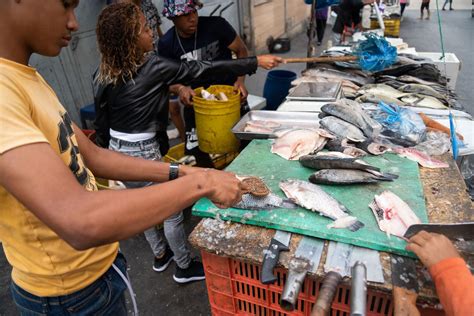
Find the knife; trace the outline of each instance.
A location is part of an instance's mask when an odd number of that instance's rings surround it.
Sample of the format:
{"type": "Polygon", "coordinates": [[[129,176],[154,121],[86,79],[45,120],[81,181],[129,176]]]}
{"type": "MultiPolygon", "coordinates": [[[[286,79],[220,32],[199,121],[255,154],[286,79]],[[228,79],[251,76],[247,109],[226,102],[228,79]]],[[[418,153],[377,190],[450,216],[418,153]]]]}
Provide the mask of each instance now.
{"type": "Polygon", "coordinates": [[[420,315],[420,314],[416,306],[416,299],[417,301],[419,287],[418,287],[416,267],[415,264],[415,260],[411,258],[398,256],[392,254],[391,262],[394,308],[394,315],[420,315]]]}
{"type": "Polygon", "coordinates": [[[269,245],[269,246],[265,252],[263,260],[261,276],[260,280],[264,284],[270,284],[274,283],[278,278],[273,274],[273,270],[277,264],[279,259],[280,251],[289,251],[289,244],[291,237],[291,233],[283,231],[277,230],[269,245]]]}
{"type": "Polygon", "coordinates": [[[317,271],[322,253],[324,248],[324,241],[316,238],[304,236],[300,242],[294,256],[290,261],[289,266],[289,271],[283,291],[280,304],[283,309],[289,311],[293,311],[297,300],[301,287],[308,272],[314,273],[317,271]]]}
{"type": "Polygon", "coordinates": [[[410,226],[407,230],[404,235],[405,238],[410,238],[419,232],[423,230],[429,232],[436,233],[444,235],[450,239],[457,239],[461,238],[465,240],[474,240],[474,222],[467,222],[465,223],[443,223],[421,224],[415,224],[410,226]]]}
{"type": "Polygon", "coordinates": [[[355,265],[357,261],[363,262],[367,267],[367,281],[382,283],[384,282],[383,271],[378,252],[374,250],[358,247],[344,243],[331,241],[328,246],[327,257],[324,269],[326,273],[321,286],[318,297],[312,311],[311,316],[328,315],[338,286],[344,277],[351,275],[351,268],[355,265]]]}

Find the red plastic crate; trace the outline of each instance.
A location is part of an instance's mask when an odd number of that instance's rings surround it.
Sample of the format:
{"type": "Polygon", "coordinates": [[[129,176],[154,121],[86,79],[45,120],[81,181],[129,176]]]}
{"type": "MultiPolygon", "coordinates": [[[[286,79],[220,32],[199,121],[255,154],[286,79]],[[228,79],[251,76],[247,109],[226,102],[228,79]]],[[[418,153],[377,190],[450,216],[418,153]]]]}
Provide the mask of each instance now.
{"type": "MultiPolygon", "coordinates": [[[[275,270],[278,278],[274,285],[265,285],[260,282],[260,275],[261,267],[253,264],[216,255],[202,251],[202,258],[206,276],[206,282],[212,314],[216,316],[239,315],[258,315],[273,316],[294,315],[309,316],[317,297],[321,283],[317,280],[306,278],[301,289],[294,311],[290,312],[283,310],[279,304],[286,277],[286,270],[279,268],[275,270]]],[[[393,315],[391,296],[384,293],[368,290],[367,315],[372,316],[393,315]]],[[[350,288],[343,286],[338,287],[332,306],[331,316],[350,316],[350,288]]],[[[443,315],[444,313],[434,310],[424,309],[422,315],[443,315]]]]}

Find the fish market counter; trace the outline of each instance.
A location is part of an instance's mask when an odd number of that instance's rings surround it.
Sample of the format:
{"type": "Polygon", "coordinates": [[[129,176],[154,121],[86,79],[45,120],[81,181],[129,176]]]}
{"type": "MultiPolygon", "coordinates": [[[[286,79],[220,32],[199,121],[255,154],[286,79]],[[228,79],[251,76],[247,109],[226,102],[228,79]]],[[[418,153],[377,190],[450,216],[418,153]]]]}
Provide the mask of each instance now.
{"type": "MultiPolygon", "coordinates": [[[[212,312],[216,315],[227,315],[239,313],[261,314],[268,312],[286,312],[280,308],[279,303],[282,287],[290,262],[303,236],[293,233],[291,239],[288,252],[281,252],[279,260],[278,279],[274,285],[265,285],[259,282],[259,274],[265,252],[276,230],[256,226],[239,223],[218,219],[204,218],[195,228],[189,238],[192,245],[201,251],[206,272],[206,280],[212,312]]],[[[467,193],[465,184],[456,164],[449,154],[438,157],[449,164],[449,168],[441,169],[420,168],[420,176],[427,214],[430,223],[462,222],[473,221],[472,203],[467,193]]],[[[367,309],[373,315],[393,314],[393,305],[391,299],[392,286],[391,267],[391,254],[380,251],[380,259],[383,269],[384,283],[376,283],[368,282],[369,298],[367,309]]],[[[319,291],[319,281],[324,275],[324,265],[327,254],[328,243],[327,240],[316,273],[309,273],[305,281],[296,306],[299,315],[308,315],[319,291]]],[[[417,305],[432,308],[438,304],[435,290],[427,272],[417,260],[418,281],[420,289],[417,305]]],[[[351,278],[345,278],[332,305],[334,311],[350,312],[348,288],[351,278]]],[[[464,257],[472,267],[474,260],[473,256],[464,257]]]]}

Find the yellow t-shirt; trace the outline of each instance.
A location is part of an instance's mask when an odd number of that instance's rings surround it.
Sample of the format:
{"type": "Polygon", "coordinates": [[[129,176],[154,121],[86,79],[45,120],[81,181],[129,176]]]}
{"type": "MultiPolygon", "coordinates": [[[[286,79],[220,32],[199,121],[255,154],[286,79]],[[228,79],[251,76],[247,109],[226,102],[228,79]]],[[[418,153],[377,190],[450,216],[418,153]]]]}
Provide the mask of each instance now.
{"type": "MultiPolygon", "coordinates": [[[[27,209],[0,185],[0,236],[7,259],[13,268],[12,277],[15,283],[26,291],[38,296],[57,296],[69,294],[86,287],[97,279],[109,269],[115,258],[118,250],[118,242],[84,251],[75,250],[27,209]]],[[[41,142],[48,143],[75,175],[76,179],[89,191],[97,190],[93,175],[85,166],[79,152],[76,138],[73,131],[71,119],[51,88],[35,69],[4,59],[0,58],[0,156],[7,151],[23,145],[41,142]]]]}

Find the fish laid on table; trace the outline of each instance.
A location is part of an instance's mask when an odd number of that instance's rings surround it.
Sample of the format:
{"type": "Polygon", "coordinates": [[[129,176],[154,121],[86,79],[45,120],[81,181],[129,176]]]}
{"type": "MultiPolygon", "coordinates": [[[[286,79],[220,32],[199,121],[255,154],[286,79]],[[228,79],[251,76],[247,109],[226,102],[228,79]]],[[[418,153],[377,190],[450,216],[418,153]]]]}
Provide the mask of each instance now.
{"type": "Polygon", "coordinates": [[[372,78],[366,76],[345,71],[339,71],[334,69],[320,68],[311,68],[303,71],[302,74],[303,76],[307,76],[322,77],[332,79],[346,80],[351,82],[359,86],[362,86],[369,83],[373,82],[372,78]]]}
{"type": "Polygon", "coordinates": [[[366,138],[362,132],[359,128],[345,121],[333,116],[327,116],[320,120],[320,124],[323,128],[336,135],[342,138],[346,138],[354,142],[362,142],[366,140],[366,138]]]}
{"type": "Polygon", "coordinates": [[[335,151],[352,156],[353,157],[360,157],[368,155],[366,154],[368,153],[363,150],[352,146],[348,144],[348,140],[346,139],[339,138],[329,139],[325,146],[325,148],[331,151],[335,151]]]}
{"type": "Polygon", "coordinates": [[[399,98],[407,94],[405,93],[400,91],[388,85],[384,84],[370,84],[362,86],[358,91],[358,94],[361,95],[367,94],[382,95],[393,98],[399,98]]]}
{"type": "Polygon", "coordinates": [[[278,138],[274,142],[271,149],[271,152],[276,154],[287,160],[296,160],[300,157],[322,149],[326,143],[328,139],[334,137],[333,135],[321,129],[292,129],[277,133],[278,138]]]}
{"type": "Polygon", "coordinates": [[[369,153],[373,155],[380,155],[390,150],[390,147],[387,146],[383,144],[373,142],[371,139],[358,143],[354,143],[357,148],[369,153]]]}
{"type": "Polygon", "coordinates": [[[302,207],[318,213],[323,216],[328,217],[334,220],[335,222],[328,225],[328,227],[343,228],[347,228],[352,231],[356,231],[365,225],[355,217],[351,216],[349,210],[317,185],[302,180],[291,179],[280,182],[280,187],[287,197],[294,202],[302,207]]]}
{"type": "Polygon", "coordinates": [[[381,124],[373,119],[367,114],[362,110],[357,110],[353,107],[338,103],[330,103],[325,105],[320,109],[325,113],[337,117],[359,128],[367,137],[376,136],[381,132],[382,126],[381,124]]]}
{"type": "Polygon", "coordinates": [[[449,164],[433,158],[426,154],[413,148],[394,148],[393,151],[398,154],[398,155],[419,163],[422,166],[428,168],[448,168],[449,164]]]}
{"type": "Polygon", "coordinates": [[[401,199],[396,195],[390,191],[383,191],[380,195],[376,195],[373,201],[369,205],[377,221],[379,227],[382,231],[386,232],[388,236],[393,235],[402,238],[410,225],[422,223],[421,221],[408,205],[408,204],[401,199]]]}
{"type": "Polygon", "coordinates": [[[282,199],[282,198],[272,193],[268,194],[268,195],[261,197],[250,194],[243,194],[241,201],[233,206],[233,208],[245,209],[252,210],[268,210],[278,208],[296,208],[296,205],[291,201],[286,199],[282,199]]]}
{"type": "Polygon", "coordinates": [[[406,105],[405,104],[405,103],[396,98],[388,96],[384,94],[381,94],[367,93],[356,98],[356,101],[362,103],[367,102],[371,103],[375,103],[377,104],[382,101],[383,102],[389,104],[394,104],[400,106],[406,105]]]}
{"type": "Polygon", "coordinates": [[[348,155],[343,154],[339,152],[329,153],[324,152],[320,152],[316,155],[306,155],[299,158],[299,162],[304,166],[313,169],[350,169],[367,170],[371,170],[380,171],[380,169],[376,167],[370,165],[361,160],[348,155]]]}
{"type": "Polygon", "coordinates": [[[425,95],[433,97],[437,99],[445,101],[446,99],[444,95],[438,92],[434,89],[427,85],[417,84],[407,84],[402,86],[401,86],[398,90],[405,93],[411,93],[425,95]]]}
{"type": "Polygon", "coordinates": [[[275,129],[280,127],[282,125],[277,122],[262,120],[251,120],[247,122],[244,128],[245,133],[246,132],[267,133],[272,133],[275,129]]]}
{"type": "Polygon", "coordinates": [[[398,176],[393,174],[385,173],[373,170],[365,169],[367,170],[343,169],[323,169],[316,172],[309,176],[308,180],[312,183],[319,184],[328,184],[332,185],[337,184],[352,184],[371,183],[375,183],[379,181],[392,181],[398,178],[398,176]]]}
{"type": "Polygon", "coordinates": [[[408,106],[423,107],[437,109],[447,109],[447,106],[446,106],[440,101],[436,98],[430,96],[417,94],[410,94],[404,96],[400,98],[402,102],[403,102],[408,106]]]}

